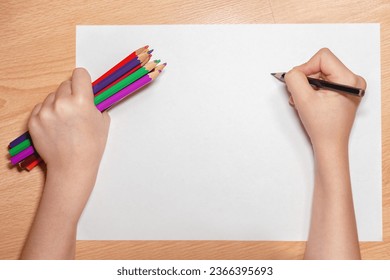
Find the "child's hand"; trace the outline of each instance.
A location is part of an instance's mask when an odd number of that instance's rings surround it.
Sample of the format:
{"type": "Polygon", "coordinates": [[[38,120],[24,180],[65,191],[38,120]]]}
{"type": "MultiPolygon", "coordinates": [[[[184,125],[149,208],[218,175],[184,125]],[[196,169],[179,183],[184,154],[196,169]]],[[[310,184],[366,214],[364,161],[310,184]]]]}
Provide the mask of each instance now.
{"type": "Polygon", "coordinates": [[[108,134],[110,119],[107,113],[102,113],[95,107],[90,77],[87,71],[79,68],[74,70],[71,80],[63,82],[55,93],[50,93],[43,103],[36,106],[33,111],[29,120],[28,126],[35,148],[47,165],[47,172],[45,184],[38,209],[21,257],[25,259],[72,259],[75,255],[77,223],[94,186],[98,169],[104,150],[108,134]]]}
{"type": "Polygon", "coordinates": [[[353,96],[322,89],[316,90],[311,87],[306,78],[310,76],[363,89],[367,86],[363,78],[354,74],[328,49],[322,49],[306,63],[294,68],[285,75],[285,79],[288,89],[291,94],[290,102],[294,105],[313,145],[315,176],[311,223],[308,241],[306,246],[305,259],[360,259],[360,253],[353,202],[349,168],[348,149],[349,136],[355,117],[356,111],[360,102],[360,97],[353,96]]]}
{"type": "Polygon", "coordinates": [[[91,83],[91,79],[87,71],[81,68],[78,68],[73,71],[72,79],[64,82],[60,85],[55,93],[49,94],[42,104],[38,104],[34,109],[29,120],[28,126],[35,147],[42,158],[46,162],[48,170],[53,169],[60,170],[67,173],[71,169],[85,172],[90,169],[97,171],[105,146],[108,134],[110,119],[108,114],[99,112],[94,105],[91,83]]]}
{"type": "Polygon", "coordinates": [[[322,89],[316,90],[309,85],[306,77],[309,76],[364,89],[366,88],[366,83],[363,78],[354,74],[328,49],[322,49],[307,62],[299,66],[295,67],[285,75],[285,80],[292,99],[290,102],[294,105],[305,128],[311,140],[314,150],[318,147],[328,147],[336,145],[339,147],[347,147],[349,136],[354,120],[356,111],[361,98],[322,89]]]}

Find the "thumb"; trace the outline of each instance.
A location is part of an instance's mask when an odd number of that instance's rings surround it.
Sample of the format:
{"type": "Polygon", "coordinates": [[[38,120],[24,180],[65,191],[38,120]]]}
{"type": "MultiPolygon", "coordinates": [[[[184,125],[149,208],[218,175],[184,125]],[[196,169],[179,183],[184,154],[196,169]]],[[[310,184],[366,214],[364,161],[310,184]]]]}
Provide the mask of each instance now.
{"type": "Polygon", "coordinates": [[[90,101],[92,100],[93,101],[94,96],[93,94],[90,75],[86,69],[82,68],[77,68],[73,70],[72,79],[72,95],[76,96],[81,99],[85,99],[90,101]]]}
{"type": "Polygon", "coordinates": [[[289,92],[290,92],[296,106],[299,108],[299,104],[301,104],[305,102],[309,99],[310,99],[314,91],[315,91],[309,83],[305,74],[301,71],[295,68],[293,68],[293,69],[286,73],[284,77],[289,92]]]}

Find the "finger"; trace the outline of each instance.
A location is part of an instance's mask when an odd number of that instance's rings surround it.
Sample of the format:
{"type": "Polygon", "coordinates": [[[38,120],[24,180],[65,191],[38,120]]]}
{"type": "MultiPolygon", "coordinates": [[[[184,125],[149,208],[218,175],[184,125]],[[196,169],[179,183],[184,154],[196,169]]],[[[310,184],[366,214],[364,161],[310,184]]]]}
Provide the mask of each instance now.
{"type": "Polygon", "coordinates": [[[313,75],[321,72],[323,76],[327,79],[334,82],[343,83],[350,82],[349,80],[354,76],[353,72],[348,69],[329,49],[323,48],[318,51],[309,61],[295,68],[301,71],[307,76],[313,75]]]}
{"type": "Polygon", "coordinates": [[[42,106],[42,103],[38,103],[40,104],[36,104],[33,109],[30,115],[30,118],[33,116],[39,115],[38,114],[42,106]]]}
{"type": "Polygon", "coordinates": [[[72,84],[70,80],[65,80],[67,81],[62,82],[58,88],[56,92],[55,97],[56,99],[60,99],[62,98],[71,96],[72,92],[72,89],[71,84],[72,84]]]}
{"type": "Polygon", "coordinates": [[[300,103],[303,102],[309,98],[310,98],[314,90],[310,85],[308,82],[306,75],[301,71],[296,68],[294,68],[285,74],[285,81],[288,89],[291,94],[293,100],[295,105],[299,106],[300,103]]]}
{"type": "Polygon", "coordinates": [[[367,86],[367,84],[364,78],[360,76],[357,76],[357,80],[356,87],[360,88],[365,90],[367,86]]]}
{"type": "Polygon", "coordinates": [[[73,70],[72,79],[72,95],[73,95],[79,98],[93,101],[93,94],[91,82],[91,78],[89,74],[86,69],[82,68],[77,68],[73,70]]]}
{"type": "Polygon", "coordinates": [[[294,101],[291,95],[289,97],[289,103],[293,108],[295,106],[294,101]]]}
{"type": "Polygon", "coordinates": [[[38,103],[40,104],[36,104],[32,111],[28,120],[28,124],[27,125],[30,132],[30,135],[34,133],[37,126],[37,117],[41,109],[42,105],[42,103],[38,103]]]}
{"type": "Polygon", "coordinates": [[[47,107],[47,108],[51,107],[55,99],[55,93],[50,93],[45,99],[43,102],[41,107],[47,107]]]}

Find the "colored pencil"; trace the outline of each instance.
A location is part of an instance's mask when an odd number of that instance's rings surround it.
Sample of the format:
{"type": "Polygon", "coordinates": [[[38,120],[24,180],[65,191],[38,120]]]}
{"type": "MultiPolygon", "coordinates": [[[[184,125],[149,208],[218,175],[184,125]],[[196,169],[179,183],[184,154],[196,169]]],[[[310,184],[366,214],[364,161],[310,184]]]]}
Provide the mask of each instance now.
{"type": "Polygon", "coordinates": [[[28,139],[31,139],[31,137],[28,131],[24,133],[15,139],[11,142],[10,141],[9,148],[12,148],[16,146],[24,141],[28,139]]]}
{"type": "MultiPolygon", "coordinates": [[[[143,61],[138,65],[132,69],[124,75],[118,79],[114,82],[108,85],[104,88],[102,89],[98,92],[94,92],[95,97],[96,96],[107,90],[121,81],[139,69],[145,65],[149,60],[150,59],[147,59],[143,61]]],[[[150,54],[150,52],[147,53],[150,54]]]]}
{"type": "Polygon", "coordinates": [[[162,70],[166,67],[167,63],[162,63],[164,64],[161,64],[155,67],[154,71],[157,71],[162,72],[162,70]]]}
{"type": "MultiPolygon", "coordinates": [[[[97,105],[98,110],[102,112],[123,99],[137,90],[151,82],[155,79],[166,65],[166,63],[158,65],[153,72],[151,72],[147,75],[146,75],[119,91],[115,94],[109,97],[97,105]]],[[[29,156],[36,152],[32,145],[17,154],[11,157],[11,163],[14,165],[20,162],[29,156]]]]}
{"type": "Polygon", "coordinates": [[[160,61],[159,60],[155,60],[151,62],[149,62],[144,66],[114,85],[95,97],[94,100],[95,105],[99,104],[100,103],[109,97],[113,95],[124,88],[145,75],[155,68],[156,66],[160,61]]]}
{"type": "Polygon", "coordinates": [[[12,156],[10,160],[11,160],[12,165],[14,165],[18,163],[29,156],[33,154],[35,151],[33,147],[34,146],[29,146],[29,147],[25,149],[19,153],[14,156],[12,156]]]}
{"type": "Polygon", "coordinates": [[[143,53],[130,61],[113,73],[105,78],[99,83],[98,83],[94,86],[93,87],[93,92],[98,92],[114,82],[122,76],[140,64],[145,60],[149,60],[149,59],[151,55],[147,53],[143,53]]]}
{"type": "MultiPolygon", "coordinates": [[[[154,50],[148,50],[149,46],[147,45],[141,48],[140,48],[133,52],[121,61],[114,66],[100,77],[92,83],[92,87],[93,86],[99,83],[104,79],[112,74],[117,70],[122,67],[126,64],[133,60],[139,55],[146,52],[148,54],[152,54],[150,53],[154,50]]],[[[31,140],[31,136],[30,136],[28,131],[27,131],[9,143],[9,148],[12,148],[16,146],[27,139],[31,140]]],[[[141,64],[137,66],[132,70],[130,70],[130,73],[138,69],[143,65],[141,64]]],[[[144,64],[147,62],[145,60],[144,64]]],[[[98,93],[97,91],[95,94],[98,93]]]]}
{"type": "MultiPolygon", "coordinates": [[[[96,106],[102,112],[132,93],[153,81],[159,74],[166,65],[166,63],[161,65],[156,65],[161,61],[157,60],[147,63],[150,59],[152,50],[148,51],[148,45],[132,53],[113,67],[91,85],[103,84],[108,83],[107,78],[114,81],[98,92],[99,94],[94,96],[96,101],[96,97],[98,102],[95,101],[96,106]],[[98,98],[101,94],[104,94],[98,98]]],[[[19,163],[19,166],[29,171],[37,165],[42,160],[34,149],[29,132],[27,131],[12,141],[9,145],[9,152],[11,156],[11,163],[14,165],[19,163]]]]}
{"type": "Polygon", "coordinates": [[[133,52],[121,61],[114,66],[109,70],[97,79],[92,83],[92,86],[94,86],[99,83],[113,73],[135,58],[142,53],[146,51],[148,51],[149,46],[147,45],[145,46],[140,48],[133,52]]]}
{"type": "Polygon", "coordinates": [[[153,81],[153,80],[157,78],[161,71],[155,70],[144,76],[128,86],[118,92],[112,96],[106,99],[102,102],[97,105],[96,107],[102,112],[106,110],[116,103],[120,101],[133,93],[139,89],[153,81]]]}
{"type": "Polygon", "coordinates": [[[27,170],[30,171],[42,161],[42,159],[35,153],[29,156],[21,162],[19,162],[19,166],[22,168],[27,170]]]}
{"type": "MultiPolygon", "coordinates": [[[[145,46],[140,48],[133,52],[121,61],[114,66],[109,70],[93,82],[92,85],[93,86],[99,83],[104,79],[120,68],[124,66],[125,64],[129,62],[135,58],[139,55],[145,52],[149,54],[150,54],[154,51],[152,50],[148,50],[149,46],[147,45],[145,46]]],[[[27,139],[31,139],[31,138],[28,132],[26,132],[21,135],[12,141],[9,145],[10,149],[14,147],[22,142],[27,139]]],[[[133,71],[140,68],[142,66],[136,66],[133,71]]]]}
{"type": "Polygon", "coordinates": [[[10,149],[9,152],[10,155],[13,156],[19,153],[30,146],[31,146],[31,140],[29,139],[27,139],[10,149]]]}
{"type": "Polygon", "coordinates": [[[121,77],[111,84],[108,85],[104,88],[97,92],[93,92],[95,96],[96,96],[100,94],[116,84],[117,83],[119,82],[136,71],[143,66],[142,63],[140,64],[121,77]]]}

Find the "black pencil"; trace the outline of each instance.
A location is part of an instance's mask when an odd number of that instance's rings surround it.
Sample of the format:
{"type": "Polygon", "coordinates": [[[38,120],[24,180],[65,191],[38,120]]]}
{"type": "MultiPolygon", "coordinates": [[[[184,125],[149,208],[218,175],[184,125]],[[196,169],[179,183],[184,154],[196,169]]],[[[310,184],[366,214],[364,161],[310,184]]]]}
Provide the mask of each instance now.
{"type": "MultiPolygon", "coordinates": [[[[341,84],[331,82],[319,79],[311,78],[312,77],[307,77],[309,84],[315,87],[334,91],[336,92],[349,94],[360,97],[363,97],[365,93],[365,90],[341,84]]],[[[285,82],[285,81],[284,77],[286,73],[282,72],[280,73],[271,73],[274,77],[283,82],[285,82]]]]}

